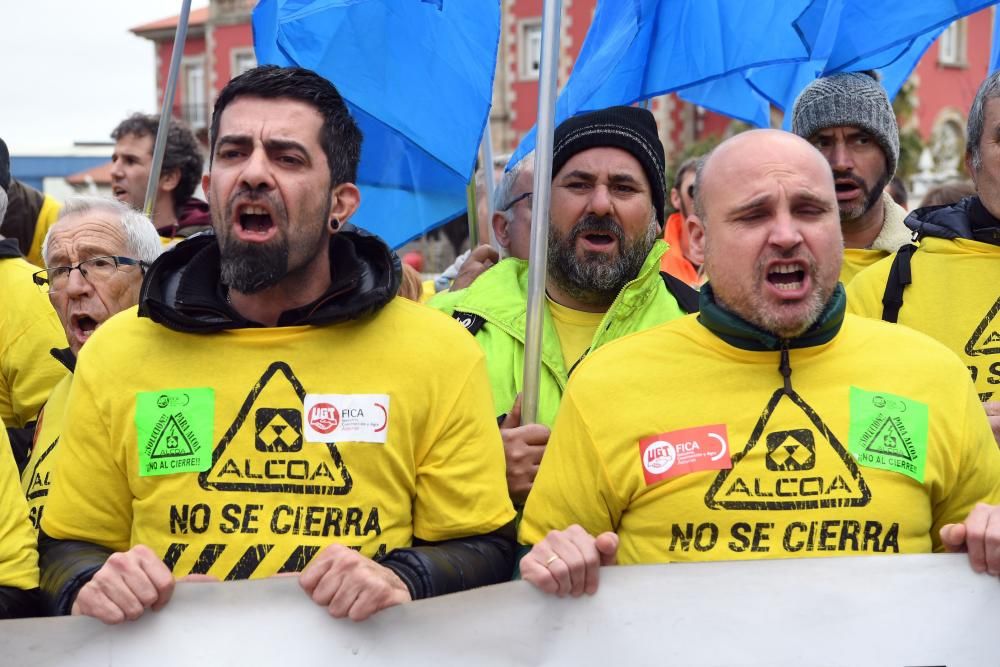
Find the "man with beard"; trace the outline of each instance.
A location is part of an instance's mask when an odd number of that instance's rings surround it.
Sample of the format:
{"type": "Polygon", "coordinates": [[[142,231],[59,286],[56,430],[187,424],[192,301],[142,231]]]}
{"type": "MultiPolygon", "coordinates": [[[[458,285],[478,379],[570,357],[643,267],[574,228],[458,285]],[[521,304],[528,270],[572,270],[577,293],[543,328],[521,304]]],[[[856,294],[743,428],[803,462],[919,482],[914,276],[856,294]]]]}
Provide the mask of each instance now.
{"type": "Polygon", "coordinates": [[[357,230],[340,229],[360,204],[356,178],[362,136],[332,84],[309,70],[263,66],[230,80],[217,99],[212,122],[210,172],[203,181],[216,234],[194,236],[159,258],[148,271],[140,294],[139,317],[113,317],[92,335],[80,354],[66,410],[58,460],[39,533],[44,584],[59,612],[84,614],[115,624],[167,605],[177,578],[192,576],[232,580],[296,573],[305,592],[332,615],[360,620],[394,604],[505,580],[513,570],[512,507],[503,490],[503,460],[481,350],[444,318],[396,295],[401,277],[398,259],[380,240],[357,230]]]}
{"type": "Polygon", "coordinates": [[[845,249],[840,278],[845,285],[860,271],[909,243],[912,235],[903,223],[907,211],[893,200],[886,188],[895,174],[899,153],[899,139],[896,119],[885,91],[873,72],[851,72],[817,79],[803,90],[792,109],[792,131],[811,142],[826,158],[833,172],[845,249]]]}
{"type": "Polygon", "coordinates": [[[988,503],[1000,502],[1000,457],[974,389],[959,360],[933,340],[909,329],[845,314],[844,288],[838,283],[842,244],[834,183],[823,157],[800,137],[773,129],[740,134],[719,145],[698,171],[691,228],[693,244],[703,253],[709,281],[700,291],[701,312],[606,345],[580,370],[564,397],[545,459],[524,512],[519,539],[533,548],[521,561],[522,576],[545,591],[562,595],[596,591],[599,565],[967,550],[974,570],[1000,575],[1000,507],[988,503]]]}
{"type": "Polygon", "coordinates": [[[528,265],[523,259],[507,258],[483,274],[467,289],[437,297],[430,304],[451,314],[471,332],[486,353],[495,409],[500,421],[507,462],[508,491],[516,506],[522,505],[530,490],[568,377],[587,355],[615,338],[676,318],[696,308],[696,294],[680,280],[659,272],[659,261],[667,245],[657,239],[665,213],[664,151],[651,112],[636,107],[615,107],[570,118],[557,127],[554,134],[547,279],[541,354],[542,367],[537,424],[521,424],[519,395],[522,390],[528,265]]]}

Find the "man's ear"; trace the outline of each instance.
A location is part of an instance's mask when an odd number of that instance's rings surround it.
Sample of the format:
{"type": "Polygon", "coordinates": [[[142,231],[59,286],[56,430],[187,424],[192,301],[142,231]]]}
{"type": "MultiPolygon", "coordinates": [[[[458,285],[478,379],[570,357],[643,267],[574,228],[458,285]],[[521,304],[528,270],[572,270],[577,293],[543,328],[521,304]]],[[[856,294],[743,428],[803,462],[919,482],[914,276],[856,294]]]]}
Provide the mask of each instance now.
{"type": "Polygon", "coordinates": [[[495,212],[492,219],[492,225],[497,241],[504,249],[509,250],[510,246],[509,223],[506,217],[501,212],[495,212]]]}
{"type": "Polygon", "coordinates": [[[361,198],[360,192],[356,185],[349,182],[345,182],[336,186],[331,190],[330,199],[330,218],[338,220],[341,225],[349,219],[357,209],[360,204],[361,198]]]}
{"type": "Polygon", "coordinates": [[[689,260],[700,267],[704,264],[704,252],[706,231],[704,226],[700,219],[693,214],[688,216],[684,223],[687,227],[689,242],[689,260]]]}
{"type": "Polygon", "coordinates": [[[210,200],[210,175],[207,173],[202,176],[202,188],[207,200],[211,201],[210,200]]]}
{"type": "Polygon", "coordinates": [[[965,165],[967,173],[970,175],[971,179],[976,187],[978,192],[977,174],[973,167],[973,162],[971,153],[967,151],[965,155],[965,165]]]}
{"type": "Polygon", "coordinates": [[[677,211],[682,211],[682,202],[680,194],[677,188],[672,188],[670,191],[670,202],[672,207],[677,211]]]}
{"type": "Polygon", "coordinates": [[[175,168],[161,174],[159,182],[159,190],[166,192],[172,192],[179,184],[181,177],[181,172],[179,168],[175,168]]]}

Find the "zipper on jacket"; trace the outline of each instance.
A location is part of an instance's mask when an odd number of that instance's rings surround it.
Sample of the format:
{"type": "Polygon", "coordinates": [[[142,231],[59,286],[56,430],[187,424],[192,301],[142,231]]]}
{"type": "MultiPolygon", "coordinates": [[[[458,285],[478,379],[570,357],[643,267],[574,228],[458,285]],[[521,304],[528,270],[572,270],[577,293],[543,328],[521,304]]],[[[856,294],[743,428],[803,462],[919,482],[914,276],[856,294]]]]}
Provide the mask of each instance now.
{"type": "Polygon", "coordinates": [[[789,354],[789,343],[787,339],[781,339],[781,345],[779,371],[783,379],[783,390],[785,394],[791,397],[792,395],[791,372],[789,354]]]}
{"type": "MultiPolygon", "coordinates": [[[[593,342],[572,365],[567,372],[567,380],[576,368],[586,357],[593,348],[594,347],[594,343],[599,337],[604,335],[610,328],[613,322],[613,318],[601,329],[599,323],[598,331],[595,335],[593,342]]],[[[609,313],[612,311],[609,308],[609,313]]]]}

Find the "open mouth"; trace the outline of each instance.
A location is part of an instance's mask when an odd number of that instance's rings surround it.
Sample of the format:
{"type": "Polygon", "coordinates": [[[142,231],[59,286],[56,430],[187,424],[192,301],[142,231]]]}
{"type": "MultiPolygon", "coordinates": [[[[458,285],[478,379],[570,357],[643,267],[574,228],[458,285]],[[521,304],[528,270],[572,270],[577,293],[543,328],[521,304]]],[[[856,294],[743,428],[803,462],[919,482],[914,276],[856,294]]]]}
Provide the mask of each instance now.
{"type": "Polygon", "coordinates": [[[240,237],[249,240],[265,240],[271,236],[275,230],[275,225],[270,211],[266,207],[250,204],[237,206],[236,225],[240,237]]]}
{"type": "Polygon", "coordinates": [[[773,286],[780,291],[787,292],[792,292],[802,289],[806,276],[806,271],[804,266],[799,263],[793,263],[789,264],[777,265],[768,270],[767,281],[773,286]]]}
{"type": "Polygon", "coordinates": [[[72,315],[71,322],[74,333],[79,340],[84,341],[88,339],[100,324],[97,320],[87,315],[72,315]]]}
{"type": "Polygon", "coordinates": [[[855,181],[844,179],[835,181],[835,189],[838,200],[852,199],[862,193],[862,189],[855,181]]]}
{"type": "Polygon", "coordinates": [[[592,245],[599,246],[609,246],[613,244],[615,240],[614,235],[603,233],[586,233],[583,237],[586,241],[592,245]]]}
{"type": "Polygon", "coordinates": [[[120,200],[127,196],[127,191],[124,187],[118,186],[112,186],[112,193],[113,197],[120,200]]]}

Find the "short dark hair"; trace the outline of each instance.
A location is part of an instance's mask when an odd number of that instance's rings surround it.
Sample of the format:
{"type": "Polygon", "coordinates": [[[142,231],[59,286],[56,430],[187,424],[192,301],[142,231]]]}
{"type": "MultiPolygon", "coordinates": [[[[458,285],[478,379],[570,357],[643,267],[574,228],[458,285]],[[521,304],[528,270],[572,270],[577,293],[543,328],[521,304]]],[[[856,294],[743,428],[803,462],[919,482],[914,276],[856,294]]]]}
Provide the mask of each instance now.
{"type": "MultiPolygon", "coordinates": [[[[181,121],[171,117],[169,124],[161,174],[177,169],[181,175],[177,187],[171,192],[175,210],[179,209],[194,193],[201,179],[204,161],[199,145],[191,129],[181,121]]],[[[116,141],[127,135],[150,136],[155,141],[159,124],[159,116],[136,113],[123,120],[112,132],[110,137],[116,141]]]]}
{"type": "Polygon", "coordinates": [[[262,65],[249,70],[231,80],[220,93],[214,105],[211,129],[210,147],[213,156],[223,110],[234,100],[240,96],[271,99],[290,98],[306,102],[315,108],[324,119],[320,134],[320,143],[326,155],[331,175],[331,185],[356,181],[361,146],[362,136],[343,99],[333,84],[314,72],[303,68],[262,65]]]}

